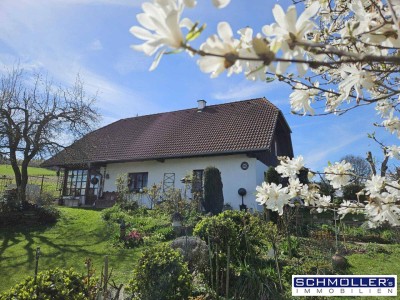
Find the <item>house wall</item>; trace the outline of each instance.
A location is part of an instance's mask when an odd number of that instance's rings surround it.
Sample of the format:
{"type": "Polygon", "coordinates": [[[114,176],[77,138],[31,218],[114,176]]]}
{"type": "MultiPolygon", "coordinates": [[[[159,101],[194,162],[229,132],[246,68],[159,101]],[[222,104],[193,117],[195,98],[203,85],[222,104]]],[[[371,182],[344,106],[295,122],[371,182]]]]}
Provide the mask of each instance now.
{"type": "MultiPolygon", "coordinates": [[[[148,186],[161,183],[163,182],[164,173],[175,173],[175,188],[185,189],[184,184],[179,181],[195,169],[204,169],[208,166],[216,166],[220,171],[222,176],[224,200],[225,203],[230,203],[234,209],[238,209],[241,202],[241,198],[237,192],[239,188],[246,188],[247,194],[244,198],[244,202],[249,208],[256,209],[260,209],[255,200],[255,192],[256,186],[262,182],[264,175],[264,171],[268,168],[255,158],[251,158],[243,154],[234,155],[176,159],[167,159],[163,162],[155,161],[132,162],[108,164],[106,168],[106,172],[110,178],[105,180],[104,191],[116,191],[115,181],[118,175],[139,172],[148,172],[148,186]],[[249,164],[248,170],[242,170],[240,164],[245,161],[249,164]]],[[[190,196],[190,190],[186,193],[190,196]]]]}
{"type": "Polygon", "coordinates": [[[261,162],[260,161],[256,161],[256,183],[257,185],[261,185],[264,180],[264,173],[268,170],[268,166],[267,166],[261,162]]]}

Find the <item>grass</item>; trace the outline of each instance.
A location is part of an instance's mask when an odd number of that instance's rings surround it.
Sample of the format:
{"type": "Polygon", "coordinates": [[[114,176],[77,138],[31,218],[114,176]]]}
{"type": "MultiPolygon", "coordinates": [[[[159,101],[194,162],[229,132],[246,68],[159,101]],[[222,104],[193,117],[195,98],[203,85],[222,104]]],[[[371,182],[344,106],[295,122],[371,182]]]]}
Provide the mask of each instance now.
{"type": "Polygon", "coordinates": [[[60,220],[54,225],[49,227],[41,226],[30,228],[23,227],[5,228],[0,228],[0,292],[5,291],[28,275],[33,275],[35,268],[35,258],[36,248],[40,247],[39,271],[56,267],[73,268],[79,272],[85,272],[84,258],[91,258],[97,275],[100,275],[105,254],[109,256],[109,267],[114,269],[112,278],[118,283],[127,282],[136,260],[141,252],[141,248],[129,249],[122,249],[116,248],[111,245],[112,234],[106,223],[101,218],[100,211],[84,209],[60,207],[62,215],[60,220]]]}
{"type": "MultiPolygon", "coordinates": [[[[56,171],[51,170],[43,168],[28,167],[28,173],[29,177],[28,184],[41,186],[42,190],[54,196],[58,196],[59,192],[57,189],[57,182],[58,178],[56,172],[56,171]]],[[[14,174],[11,165],[0,165],[0,192],[7,188],[8,184],[12,183],[15,184],[14,174]],[[3,176],[11,179],[1,180],[3,176]]]]}
{"type": "MultiPolygon", "coordinates": [[[[41,175],[48,176],[56,176],[56,171],[43,168],[32,167],[28,167],[28,174],[31,176],[43,176],[41,175]]],[[[12,168],[11,165],[0,165],[0,175],[4,175],[12,177],[14,176],[14,173],[12,168]]]]}
{"type": "MultiPolygon", "coordinates": [[[[400,295],[400,243],[390,244],[366,243],[358,242],[346,242],[345,244],[341,243],[340,245],[343,250],[345,245],[346,252],[345,256],[350,266],[347,270],[343,271],[342,275],[398,275],[398,295],[400,295]]],[[[304,262],[315,267],[322,266],[322,267],[331,266],[331,258],[335,251],[335,245],[334,241],[321,239],[302,238],[300,243],[301,251],[301,257],[306,258],[304,262]]],[[[365,300],[373,298],[371,297],[328,297],[325,299],[356,300],[365,300]]],[[[387,297],[373,297],[374,299],[390,299],[387,297]]],[[[307,275],[305,274],[296,274],[299,275],[307,275]]]]}
{"type": "MultiPolygon", "coordinates": [[[[348,261],[351,266],[349,271],[355,275],[398,275],[397,286],[398,284],[398,297],[400,297],[400,249],[399,244],[386,245],[372,244],[366,244],[365,247],[367,252],[360,254],[353,254],[347,257],[348,261]]],[[[350,299],[371,299],[371,297],[355,297],[350,299]]],[[[388,299],[388,297],[372,297],[375,299],[388,299]]]]}

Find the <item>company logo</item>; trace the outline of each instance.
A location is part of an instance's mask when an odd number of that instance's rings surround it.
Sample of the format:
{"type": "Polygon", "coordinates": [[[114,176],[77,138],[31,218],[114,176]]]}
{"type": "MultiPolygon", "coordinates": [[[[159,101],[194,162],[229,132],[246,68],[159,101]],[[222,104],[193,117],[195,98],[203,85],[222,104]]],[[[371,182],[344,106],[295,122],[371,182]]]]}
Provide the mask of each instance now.
{"type": "Polygon", "coordinates": [[[292,275],[292,296],[397,296],[397,275],[292,275]]]}

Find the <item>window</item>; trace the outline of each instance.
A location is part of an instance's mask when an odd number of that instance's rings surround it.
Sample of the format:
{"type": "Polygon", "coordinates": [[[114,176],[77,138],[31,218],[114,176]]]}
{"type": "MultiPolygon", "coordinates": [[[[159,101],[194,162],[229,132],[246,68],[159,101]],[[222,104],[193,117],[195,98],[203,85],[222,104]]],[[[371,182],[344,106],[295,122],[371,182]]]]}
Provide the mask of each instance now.
{"type": "Polygon", "coordinates": [[[129,173],[128,176],[128,187],[130,192],[138,192],[145,187],[147,187],[148,178],[148,174],[147,172],[143,172],[141,173],[129,173]]]}
{"type": "Polygon", "coordinates": [[[203,198],[203,176],[204,170],[193,170],[192,183],[192,194],[194,198],[201,199],[203,198]]]}
{"type": "Polygon", "coordinates": [[[85,195],[87,182],[87,177],[88,171],[86,170],[68,170],[67,173],[66,184],[64,194],[66,196],[74,196],[76,197],[85,195]]]}

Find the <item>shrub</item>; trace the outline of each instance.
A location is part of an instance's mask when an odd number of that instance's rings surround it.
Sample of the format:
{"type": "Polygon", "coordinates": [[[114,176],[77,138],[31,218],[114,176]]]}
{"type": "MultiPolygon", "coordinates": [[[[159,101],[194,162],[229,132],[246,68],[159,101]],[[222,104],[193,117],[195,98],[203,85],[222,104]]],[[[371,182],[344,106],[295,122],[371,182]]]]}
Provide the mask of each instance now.
{"type": "Polygon", "coordinates": [[[192,274],[195,270],[200,272],[204,271],[207,267],[208,263],[208,249],[207,245],[204,241],[197,237],[190,237],[184,236],[186,237],[179,237],[172,242],[171,245],[172,248],[180,251],[184,259],[188,264],[189,269],[192,274]]]}
{"type": "Polygon", "coordinates": [[[270,166],[267,171],[266,173],[265,171],[264,178],[265,182],[270,183],[272,183],[279,184],[281,180],[279,173],[275,170],[275,167],[271,166],[270,166]]]}
{"type": "Polygon", "coordinates": [[[129,223],[130,219],[130,216],[126,213],[128,212],[124,211],[120,205],[114,205],[113,207],[105,209],[102,212],[102,218],[106,221],[118,222],[119,224],[123,219],[125,223],[129,223]]]}
{"type": "Polygon", "coordinates": [[[55,200],[55,198],[53,194],[44,191],[44,192],[41,193],[38,199],[38,204],[42,206],[46,206],[53,205],[55,200]]]}
{"type": "Polygon", "coordinates": [[[273,268],[267,267],[263,269],[250,267],[247,265],[241,265],[235,272],[237,275],[235,279],[235,283],[232,287],[229,294],[235,299],[281,299],[279,289],[279,280],[275,270],[273,268]]]}
{"type": "Polygon", "coordinates": [[[364,185],[360,184],[353,184],[355,183],[344,186],[342,189],[343,191],[343,199],[348,200],[357,200],[359,199],[360,202],[362,202],[366,201],[366,196],[364,195],[363,194],[358,197],[357,194],[359,192],[364,188],[364,185]]]}
{"type": "Polygon", "coordinates": [[[213,167],[207,167],[204,171],[204,207],[206,212],[210,212],[213,214],[217,214],[221,212],[223,207],[224,202],[223,191],[223,186],[221,178],[221,173],[217,168],[213,167]]]}
{"type": "Polygon", "coordinates": [[[39,217],[39,221],[43,224],[49,224],[57,222],[57,221],[60,216],[60,212],[55,206],[49,205],[48,206],[44,206],[37,208],[36,212],[39,217]]]}
{"type": "Polygon", "coordinates": [[[126,287],[126,291],[133,293],[133,299],[148,300],[152,300],[156,299],[161,300],[180,300],[189,298],[191,287],[191,278],[187,266],[179,252],[174,250],[168,245],[163,244],[155,247],[146,249],[136,266],[133,272],[133,277],[126,287]]]}
{"type": "Polygon", "coordinates": [[[267,243],[264,233],[266,229],[267,224],[258,217],[246,212],[240,211],[225,211],[218,215],[210,217],[206,217],[195,226],[194,233],[206,242],[210,241],[214,243],[218,244],[218,248],[222,251],[226,251],[229,244],[231,247],[231,260],[243,261],[246,260],[248,261],[256,259],[260,253],[264,251],[265,246],[267,243]]]}
{"type": "MultiPolygon", "coordinates": [[[[290,251],[292,252],[292,256],[297,257],[299,254],[299,240],[295,237],[290,237],[290,251]]],[[[280,245],[280,249],[282,254],[287,255],[289,254],[289,242],[287,239],[283,239],[280,245]]]]}
{"type": "Polygon", "coordinates": [[[126,248],[130,248],[128,249],[134,248],[143,243],[143,236],[138,230],[134,229],[132,230],[130,230],[123,240],[124,246],[126,248]]]}
{"type": "Polygon", "coordinates": [[[36,285],[33,277],[29,277],[23,282],[16,285],[7,292],[3,293],[0,297],[1,300],[32,300],[36,299],[47,300],[62,300],[66,299],[81,300],[88,299],[90,293],[95,290],[94,281],[91,281],[89,285],[86,281],[88,279],[69,268],[69,270],[57,268],[46,271],[39,272],[37,276],[36,285]]]}

